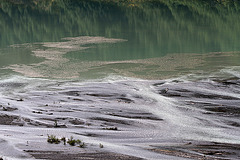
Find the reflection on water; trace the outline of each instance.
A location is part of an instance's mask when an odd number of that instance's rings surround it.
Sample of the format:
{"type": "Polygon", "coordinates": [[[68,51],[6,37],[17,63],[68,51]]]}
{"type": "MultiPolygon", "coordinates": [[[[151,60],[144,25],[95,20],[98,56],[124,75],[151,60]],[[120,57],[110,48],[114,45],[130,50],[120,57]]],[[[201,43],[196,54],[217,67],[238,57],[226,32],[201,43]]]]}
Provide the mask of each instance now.
{"type": "MultiPolygon", "coordinates": [[[[28,74],[28,76],[38,77],[39,76],[56,78],[65,77],[72,77],[71,68],[80,69],[79,65],[83,65],[81,69],[93,71],[87,74],[103,72],[110,73],[122,73],[121,68],[124,66],[130,70],[128,76],[146,74],[150,78],[162,78],[153,74],[165,74],[174,75],[171,71],[185,72],[186,67],[194,69],[201,64],[204,58],[198,55],[191,59],[191,57],[196,54],[215,52],[227,52],[240,51],[240,28],[239,9],[240,4],[236,1],[213,1],[209,2],[188,0],[190,1],[157,0],[143,1],[117,1],[111,2],[104,0],[100,1],[92,0],[84,0],[80,1],[74,0],[67,1],[61,0],[52,1],[48,0],[27,2],[22,0],[18,1],[10,1],[4,0],[0,2],[0,44],[1,48],[0,53],[0,64],[1,72],[4,72],[3,68],[10,68],[18,72],[22,73],[21,68],[26,71],[26,67],[30,70],[38,68],[41,73],[28,74]],[[125,42],[110,44],[103,43],[93,44],[89,47],[89,43],[86,39],[86,44],[82,43],[81,48],[68,49],[66,52],[63,45],[68,45],[63,38],[68,37],[80,37],[78,36],[102,37],[127,40],[125,42]],[[62,51],[52,51],[50,44],[56,45],[58,41],[62,51]],[[141,59],[150,59],[153,63],[136,64],[141,59]],[[65,76],[59,76],[59,69],[62,69],[62,65],[65,65],[65,76]],[[16,49],[8,46],[18,44],[27,44],[16,49]],[[165,62],[174,53],[173,63],[165,62]],[[44,56],[37,49],[47,49],[44,56]],[[134,61],[129,67],[124,61],[134,61]],[[55,64],[49,56],[50,55],[55,57],[55,64]],[[103,67],[98,64],[109,64],[103,67]],[[190,59],[185,55],[186,53],[190,55],[190,59]],[[184,66],[178,66],[179,61],[184,66]],[[46,54],[48,50],[52,54],[46,54]],[[191,60],[196,59],[192,62],[186,62],[191,60]],[[39,68],[40,61],[42,62],[39,68]]],[[[231,54],[229,58],[220,60],[213,58],[207,56],[207,64],[213,66],[217,65],[220,66],[224,63],[238,65],[239,54],[231,54]]],[[[77,72],[73,77],[80,75],[77,72]]]]}

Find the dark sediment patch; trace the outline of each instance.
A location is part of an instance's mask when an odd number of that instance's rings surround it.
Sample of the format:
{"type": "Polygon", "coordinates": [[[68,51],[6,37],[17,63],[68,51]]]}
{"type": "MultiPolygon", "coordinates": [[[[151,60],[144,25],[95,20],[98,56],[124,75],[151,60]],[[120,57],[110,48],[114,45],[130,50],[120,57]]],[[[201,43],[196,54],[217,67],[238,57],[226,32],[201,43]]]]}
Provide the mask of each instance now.
{"type": "Polygon", "coordinates": [[[117,131],[119,129],[116,127],[105,127],[107,128],[103,128],[101,129],[108,130],[113,130],[117,131]]]}
{"type": "MultiPolygon", "coordinates": [[[[131,99],[126,96],[128,95],[116,93],[93,92],[81,91],[69,91],[67,92],[61,92],[61,94],[62,94],[73,97],[72,100],[81,102],[82,101],[87,101],[92,102],[92,100],[90,100],[90,97],[95,97],[100,99],[109,100],[114,100],[119,102],[130,103],[134,103],[134,100],[131,99]]],[[[67,98],[70,99],[70,98],[71,97],[67,98]]]]}
{"type": "Polygon", "coordinates": [[[14,120],[16,120],[20,117],[12,115],[1,114],[0,117],[0,124],[3,125],[16,125],[16,123],[14,123],[14,120]]]}
{"type": "Polygon", "coordinates": [[[238,117],[240,114],[240,109],[238,105],[239,104],[238,101],[234,102],[225,101],[224,103],[227,103],[224,105],[223,106],[220,100],[220,102],[208,103],[201,102],[195,101],[191,101],[187,102],[188,107],[189,106],[193,106],[197,108],[201,108],[207,111],[208,112],[202,112],[205,114],[215,114],[228,117],[238,117]]]}
{"type": "Polygon", "coordinates": [[[133,115],[126,113],[109,113],[111,114],[107,114],[110,115],[120,117],[132,119],[143,119],[152,120],[161,121],[164,120],[160,118],[153,115],[154,114],[146,113],[141,113],[137,115],[133,115]]]}
{"type": "Polygon", "coordinates": [[[234,127],[240,127],[240,123],[232,121],[227,121],[226,124],[229,125],[233,126],[234,127]]]}
{"type": "Polygon", "coordinates": [[[60,125],[56,126],[56,124],[52,123],[53,124],[44,123],[39,121],[28,119],[30,118],[22,118],[26,123],[28,125],[36,126],[41,127],[54,128],[55,127],[56,128],[57,127],[62,128],[66,128],[66,126],[64,125],[60,125]]]}
{"type": "Polygon", "coordinates": [[[203,99],[217,99],[234,100],[240,100],[239,98],[225,95],[217,94],[210,94],[204,93],[193,91],[188,90],[184,89],[178,90],[180,89],[164,89],[159,92],[159,94],[160,94],[167,97],[183,97],[187,98],[189,97],[203,99]]]}
{"type": "Polygon", "coordinates": [[[221,143],[209,142],[191,142],[183,144],[174,146],[166,146],[156,147],[152,149],[151,150],[158,153],[169,155],[186,158],[195,159],[214,160],[238,159],[240,158],[240,154],[239,149],[240,151],[240,145],[238,144],[221,143]]]}
{"type": "Polygon", "coordinates": [[[120,120],[108,118],[98,117],[93,117],[89,119],[94,120],[108,122],[110,124],[114,123],[117,124],[115,123],[120,124],[127,125],[131,125],[133,122],[125,120],[120,120]]]}
{"type": "Polygon", "coordinates": [[[29,125],[36,126],[51,127],[51,125],[46,123],[44,123],[37,121],[26,118],[25,120],[24,118],[25,122],[29,125]]]}
{"type": "Polygon", "coordinates": [[[9,82],[7,83],[0,83],[0,87],[4,87],[13,88],[17,88],[27,85],[24,83],[15,83],[11,82],[13,83],[9,82]]]}
{"type": "Polygon", "coordinates": [[[32,111],[32,113],[41,114],[43,114],[43,112],[39,111],[32,111]]]}
{"type": "Polygon", "coordinates": [[[69,120],[70,123],[74,125],[82,125],[86,123],[82,120],[76,118],[76,119],[69,120]]]}
{"type": "Polygon", "coordinates": [[[60,120],[64,120],[69,118],[57,118],[53,119],[49,118],[40,118],[40,120],[43,120],[50,121],[51,124],[50,124],[39,122],[39,125],[41,125],[45,126],[49,128],[66,128],[68,127],[64,124],[60,123],[59,119],[60,120]]]}
{"type": "Polygon", "coordinates": [[[53,112],[55,111],[56,112],[67,112],[65,113],[70,112],[75,112],[71,110],[49,110],[53,112]]]}
{"type": "Polygon", "coordinates": [[[86,123],[84,120],[78,118],[64,117],[59,117],[57,118],[40,118],[40,120],[50,121],[48,122],[51,124],[42,123],[42,125],[50,128],[52,127],[53,128],[67,128],[67,125],[68,123],[76,126],[82,125],[86,125],[84,124],[88,125],[86,123]]]}
{"type": "Polygon", "coordinates": [[[224,79],[218,79],[212,80],[220,84],[227,85],[239,85],[240,83],[240,81],[238,77],[230,77],[232,78],[224,79]]]}
{"type": "Polygon", "coordinates": [[[153,86],[160,86],[166,83],[164,82],[161,82],[153,84],[153,86]]]}
{"type": "Polygon", "coordinates": [[[186,101],[186,105],[191,105],[192,106],[193,105],[200,108],[209,107],[219,107],[219,104],[217,103],[214,104],[209,102],[204,102],[194,101],[190,100],[192,101],[186,101]]]}
{"type": "Polygon", "coordinates": [[[62,94],[70,96],[80,96],[80,93],[82,92],[78,91],[70,91],[66,92],[62,92],[62,94]]]}
{"type": "Polygon", "coordinates": [[[232,96],[228,94],[228,90],[230,94],[231,93],[240,93],[240,89],[239,85],[240,83],[240,79],[235,77],[225,80],[223,80],[203,81],[187,82],[171,83],[159,85],[155,84],[152,85],[158,90],[158,93],[164,96],[169,97],[179,97],[190,98],[209,99],[213,99],[234,100],[240,100],[240,98],[238,97],[232,96]],[[210,92],[215,89],[218,93],[210,92]]]}
{"type": "Polygon", "coordinates": [[[166,97],[171,97],[176,99],[184,105],[186,105],[191,108],[198,108],[203,109],[203,114],[214,114],[224,116],[232,117],[236,117],[240,115],[240,109],[239,105],[240,101],[239,95],[240,91],[240,87],[239,86],[240,82],[239,78],[232,77],[226,80],[216,80],[204,82],[201,81],[189,82],[172,83],[160,85],[153,85],[156,89],[159,94],[166,97]]]}
{"type": "Polygon", "coordinates": [[[89,137],[99,137],[103,136],[103,135],[92,133],[73,133],[75,134],[84,136],[89,137]]]}
{"type": "Polygon", "coordinates": [[[129,98],[126,98],[128,97],[124,94],[119,94],[115,93],[113,94],[97,93],[88,93],[84,95],[91,96],[101,98],[107,100],[115,100],[119,102],[130,103],[134,103],[134,100],[133,100],[129,98]]]}
{"type": "Polygon", "coordinates": [[[71,153],[67,153],[59,151],[42,151],[28,150],[24,152],[26,152],[33,156],[34,158],[38,159],[57,160],[74,160],[72,159],[81,160],[91,159],[98,160],[136,160],[144,160],[141,158],[136,157],[120,154],[108,152],[99,152],[87,153],[89,152],[83,153],[74,153],[76,154],[71,153]]]}
{"type": "Polygon", "coordinates": [[[192,97],[199,98],[215,99],[219,99],[234,100],[238,100],[240,99],[235,97],[223,95],[217,94],[209,94],[199,93],[195,93],[191,95],[192,97]]]}
{"type": "Polygon", "coordinates": [[[96,93],[89,93],[85,94],[85,95],[97,97],[114,97],[115,95],[110,94],[96,93]]]}
{"type": "Polygon", "coordinates": [[[134,103],[134,101],[128,98],[120,97],[122,98],[117,98],[118,100],[118,102],[133,103],[134,103]]]}
{"type": "Polygon", "coordinates": [[[215,107],[205,107],[206,110],[217,113],[222,115],[231,116],[239,116],[240,114],[240,109],[239,107],[225,106],[217,106],[215,107]]]}
{"type": "Polygon", "coordinates": [[[86,101],[84,100],[79,98],[75,98],[72,100],[77,101],[86,101]]]}
{"type": "Polygon", "coordinates": [[[12,111],[19,110],[17,108],[7,107],[3,107],[5,106],[0,105],[0,109],[3,111],[12,111]]]}
{"type": "Polygon", "coordinates": [[[25,124],[35,126],[53,127],[55,125],[51,125],[37,121],[29,119],[30,118],[21,117],[13,115],[1,114],[0,117],[0,125],[11,125],[24,126],[25,124]]]}

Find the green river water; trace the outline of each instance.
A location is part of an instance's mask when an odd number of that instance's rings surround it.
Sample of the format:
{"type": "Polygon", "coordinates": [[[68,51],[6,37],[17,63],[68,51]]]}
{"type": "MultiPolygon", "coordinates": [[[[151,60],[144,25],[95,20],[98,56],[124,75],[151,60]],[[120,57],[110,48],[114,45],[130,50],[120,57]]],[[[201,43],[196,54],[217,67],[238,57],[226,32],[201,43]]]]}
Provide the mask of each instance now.
{"type": "Polygon", "coordinates": [[[240,6],[238,1],[223,2],[211,1],[200,1],[192,0],[186,1],[182,0],[174,1],[161,0],[139,1],[114,1],[78,0],[10,1],[1,0],[0,5],[0,75],[4,76],[18,74],[29,77],[38,77],[67,79],[78,78],[83,79],[102,78],[111,74],[115,74],[123,76],[147,79],[160,79],[167,78],[193,72],[198,73],[213,71],[226,67],[238,66],[240,62],[240,58],[239,54],[240,48],[240,24],[239,10],[240,6]],[[56,46],[50,46],[47,44],[58,45],[64,45],[60,42],[67,42],[64,50],[56,46]],[[78,40],[66,40],[65,37],[78,38],[78,40]],[[41,50],[41,56],[35,52],[41,50]],[[83,40],[87,35],[89,40],[83,40]],[[74,46],[74,50],[68,47],[74,46]]]}

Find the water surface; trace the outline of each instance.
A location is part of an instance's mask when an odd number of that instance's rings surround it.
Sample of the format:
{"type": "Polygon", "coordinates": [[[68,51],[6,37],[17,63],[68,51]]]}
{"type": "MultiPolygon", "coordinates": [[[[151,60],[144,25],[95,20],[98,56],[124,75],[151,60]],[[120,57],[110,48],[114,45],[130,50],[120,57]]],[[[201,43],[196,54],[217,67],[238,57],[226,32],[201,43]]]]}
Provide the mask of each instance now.
{"type": "Polygon", "coordinates": [[[78,1],[74,0],[66,2],[59,0],[57,1],[48,1],[33,3],[20,2],[16,3],[5,1],[1,2],[1,38],[0,65],[2,74],[8,72],[12,75],[12,71],[34,77],[61,78],[69,78],[76,77],[83,79],[96,78],[106,76],[112,73],[119,75],[151,79],[161,79],[167,77],[171,77],[177,73],[189,73],[196,69],[208,71],[212,68],[219,67],[234,66],[239,64],[239,46],[240,38],[238,9],[230,3],[226,6],[220,3],[212,4],[206,2],[186,3],[180,1],[176,3],[164,1],[128,2],[120,2],[78,1]],[[45,50],[47,55],[55,54],[60,48],[61,42],[66,42],[64,48],[58,56],[58,60],[52,60],[52,63],[59,63],[54,67],[44,62],[50,60],[44,55],[38,55],[36,51],[41,50],[45,50]],[[34,69],[34,72],[42,72],[29,75],[16,70],[23,67],[34,69]],[[88,36],[94,40],[92,41],[72,41],[67,37],[78,38],[83,37],[88,36]],[[71,75],[60,75],[55,71],[60,69],[60,68],[71,75]],[[84,69],[84,72],[80,69],[78,73],[72,73],[74,67],[84,69]],[[93,37],[102,37],[102,40],[95,41],[93,37]],[[71,49],[74,44],[75,49],[71,49]],[[106,40],[108,38],[113,40],[106,40]]]}

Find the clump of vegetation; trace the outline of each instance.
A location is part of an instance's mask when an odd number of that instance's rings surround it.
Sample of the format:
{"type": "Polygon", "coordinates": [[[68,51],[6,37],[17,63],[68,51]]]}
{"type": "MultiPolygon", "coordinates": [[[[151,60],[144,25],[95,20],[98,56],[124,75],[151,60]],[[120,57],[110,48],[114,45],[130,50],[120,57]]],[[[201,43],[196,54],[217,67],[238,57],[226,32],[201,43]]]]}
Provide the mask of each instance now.
{"type": "Polygon", "coordinates": [[[77,147],[84,148],[86,147],[86,144],[80,140],[78,139],[73,139],[72,135],[71,137],[67,142],[69,145],[74,146],[77,144],[79,146],[77,147]]]}
{"type": "Polygon", "coordinates": [[[47,142],[53,144],[51,143],[59,144],[61,142],[56,136],[52,135],[49,136],[48,134],[48,137],[47,142]]]}
{"type": "MultiPolygon", "coordinates": [[[[48,135],[48,136],[47,142],[50,143],[59,144],[62,140],[65,146],[66,144],[67,143],[72,146],[78,145],[77,146],[80,148],[85,148],[87,146],[86,143],[85,143],[78,139],[74,139],[73,136],[69,137],[71,138],[67,140],[67,138],[65,137],[63,137],[60,139],[53,135],[49,135],[51,136],[48,135]]],[[[104,148],[102,147],[104,146],[100,147],[100,148],[104,148]]]]}
{"type": "Polygon", "coordinates": [[[77,140],[73,139],[72,135],[71,137],[67,142],[69,145],[74,146],[75,146],[76,141],[77,140]]]}

